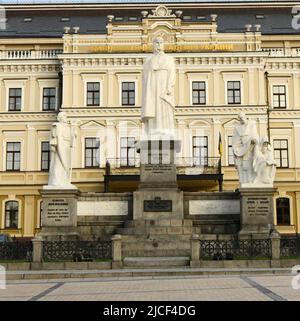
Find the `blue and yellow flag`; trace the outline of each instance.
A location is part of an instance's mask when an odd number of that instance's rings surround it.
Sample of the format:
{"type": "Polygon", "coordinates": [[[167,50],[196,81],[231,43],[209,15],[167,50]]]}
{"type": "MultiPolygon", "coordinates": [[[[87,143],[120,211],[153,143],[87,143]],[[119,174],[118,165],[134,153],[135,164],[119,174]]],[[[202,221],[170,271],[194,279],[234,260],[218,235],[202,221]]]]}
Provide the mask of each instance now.
{"type": "Polygon", "coordinates": [[[223,152],[223,148],[221,134],[219,131],[219,138],[218,149],[220,157],[222,157],[223,152]]]}

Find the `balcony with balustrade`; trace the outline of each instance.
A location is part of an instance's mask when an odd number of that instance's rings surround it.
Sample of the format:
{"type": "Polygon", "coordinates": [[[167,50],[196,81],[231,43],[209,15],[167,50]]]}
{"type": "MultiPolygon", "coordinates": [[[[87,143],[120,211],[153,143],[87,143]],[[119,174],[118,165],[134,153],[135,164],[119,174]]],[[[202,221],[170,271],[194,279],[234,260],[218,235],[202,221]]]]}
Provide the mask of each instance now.
{"type": "MultiPolygon", "coordinates": [[[[186,191],[213,190],[217,190],[222,191],[223,177],[220,157],[177,157],[175,160],[177,171],[177,177],[178,187],[182,190],[186,191]]],[[[107,192],[135,191],[138,188],[140,171],[140,160],[139,156],[134,158],[108,158],[106,163],[104,180],[105,190],[107,192]]]]}

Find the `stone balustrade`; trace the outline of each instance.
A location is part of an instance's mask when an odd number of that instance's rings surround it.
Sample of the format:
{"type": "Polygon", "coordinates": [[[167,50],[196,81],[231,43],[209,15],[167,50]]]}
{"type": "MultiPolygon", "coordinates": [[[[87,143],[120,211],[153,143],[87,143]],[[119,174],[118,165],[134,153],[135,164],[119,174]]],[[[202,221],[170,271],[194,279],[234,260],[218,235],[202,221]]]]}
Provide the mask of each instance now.
{"type": "Polygon", "coordinates": [[[53,49],[49,50],[6,50],[0,51],[0,59],[13,59],[11,60],[18,59],[56,59],[58,54],[62,53],[63,51],[59,49],[53,49]]]}

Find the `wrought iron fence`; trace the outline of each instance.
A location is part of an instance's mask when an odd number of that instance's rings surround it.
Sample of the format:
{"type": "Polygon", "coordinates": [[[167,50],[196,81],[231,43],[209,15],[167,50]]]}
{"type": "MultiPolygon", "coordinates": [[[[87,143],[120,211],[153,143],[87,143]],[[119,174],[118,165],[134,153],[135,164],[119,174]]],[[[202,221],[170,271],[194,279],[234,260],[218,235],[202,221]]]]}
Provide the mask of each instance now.
{"type": "Polygon", "coordinates": [[[283,257],[296,257],[300,256],[300,238],[299,236],[297,237],[281,237],[280,244],[280,256],[283,257]]]}
{"type": "Polygon", "coordinates": [[[0,260],[21,260],[32,261],[32,253],[33,249],[32,242],[30,241],[10,241],[8,242],[0,242],[0,260]]]}
{"type": "Polygon", "coordinates": [[[112,241],[43,241],[43,260],[46,261],[92,261],[96,259],[108,259],[112,258],[112,241]]]}
{"type": "Polygon", "coordinates": [[[260,257],[265,258],[271,258],[272,253],[271,246],[271,239],[250,239],[248,240],[200,240],[200,256],[202,259],[223,260],[229,260],[241,258],[256,258],[260,257]]]}

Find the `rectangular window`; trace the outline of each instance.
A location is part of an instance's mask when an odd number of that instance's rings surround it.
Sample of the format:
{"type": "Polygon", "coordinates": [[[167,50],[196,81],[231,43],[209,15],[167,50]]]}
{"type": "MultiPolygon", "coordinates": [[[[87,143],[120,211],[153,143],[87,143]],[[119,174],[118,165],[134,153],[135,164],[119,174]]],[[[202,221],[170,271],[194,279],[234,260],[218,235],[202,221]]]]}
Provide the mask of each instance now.
{"type": "Polygon", "coordinates": [[[121,145],[120,150],[120,165],[124,167],[134,167],[135,165],[135,138],[133,137],[121,137],[121,142],[120,140],[121,145]]]}
{"type": "Polygon", "coordinates": [[[86,168],[99,167],[100,163],[100,142],[99,138],[86,138],[85,141],[85,166],[86,168]]]}
{"type": "Polygon", "coordinates": [[[122,105],[127,106],[131,105],[129,106],[135,105],[135,83],[133,82],[122,82],[122,105]]]}
{"type": "Polygon", "coordinates": [[[49,142],[42,142],[41,145],[41,170],[44,171],[48,171],[50,167],[50,146],[49,142]]]}
{"type": "Polygon", "coordinates": [[[194,136],[193,139],[193,163],[195,166],[199,166],[208,165],[208,137],[206,136],[194,136]]]}
{"type": "Polygon", "coordinates": [[[98,82],[88,82],[87,85],[87,106],[99,106],[100,104],[100,83],[98,82]]]}
{"type": "Polygon", "coordinates": [[[273,86],[273,107],[276,108],[286,108],[286,86],[284,85],[275,85],[277,86],[273,86]]]}
{"type": "Polygon", "coordinates": [[[9,88],[9,106],[8,110],[11,111],[19,111],[21,110],[22,94],[22,89],[20,88],[9,88]]]}
{"type": "Polygon", "coordinates": [[[276,139],[273,141],[274,153],[274,158],[276,162],[277,167],[286,168],[290,167],[289,166],[288,149],[288,140],[286,139],[276,139]]]}
{"type": "Polygon", "coordinates": [[[232,136],[228,136],[228,165],[231,166],[235,164],[234,161],[234,157],[232,145],[232,136]]]}
{"type": "Polygon", "coordinates": [[[203,81],[193,81],[192,84],[192,97],[193,105],[202,105],[206,104],[206,83],[203,81]]]}
{"type": "Polygon", "coordinates": [[[56,88],[43,88],[43,111],[48,111],[55,110],[56,106],[56,88]]]}
{"type": "Polygon", "coordinates": [[[227,84],[227,92],[228,104],[241,104],[241,86],[240,81],[228,81],[227,84]]]}
{"type": "Polygon", "coordinates": [[[7,142],[6,157],[6,170],[9,171],[20,171],[20,159],[21,147],[21,143],[19,142],[9,142],[8,144],[7,142]]]}

